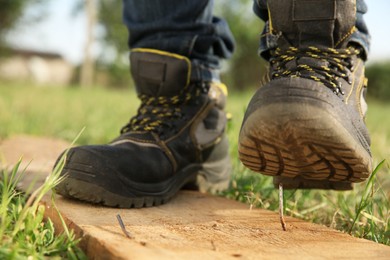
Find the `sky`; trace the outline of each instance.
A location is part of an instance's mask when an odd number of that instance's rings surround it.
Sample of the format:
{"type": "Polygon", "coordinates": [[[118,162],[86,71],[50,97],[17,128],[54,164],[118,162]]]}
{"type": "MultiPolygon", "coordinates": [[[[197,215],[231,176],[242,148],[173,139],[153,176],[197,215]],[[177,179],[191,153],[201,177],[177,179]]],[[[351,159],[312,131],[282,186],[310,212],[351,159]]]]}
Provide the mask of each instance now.
{"type": "MultiPolygon", "coordinates": [[[[72,8],[76,1],[62,0],[51,0],[47,9],[48,16],[42,22],[30,25],[23,25],[15,32],[10,35],[9,40],[13,43],[15,47],[60,53],[69,61],[75,64],[80,63],[83,57],[83,48],[85,40],[85,34],[86,20],[83,12],[76,16],[72,15],[72,8]]],[[[365,16],[365,20],[372,36],[371,51],[369,57],[369,62],[377,62],[383,60],[390,59],[390,35],[388,26],[390,21],[386,21],[386,16],[390,19],[388,11],[390,10],[390,0],[366,0],[369,10],[365,16]]],[[[95,51],[96,54],[100,52],[99,46],[96,46],[95,51]]]]}

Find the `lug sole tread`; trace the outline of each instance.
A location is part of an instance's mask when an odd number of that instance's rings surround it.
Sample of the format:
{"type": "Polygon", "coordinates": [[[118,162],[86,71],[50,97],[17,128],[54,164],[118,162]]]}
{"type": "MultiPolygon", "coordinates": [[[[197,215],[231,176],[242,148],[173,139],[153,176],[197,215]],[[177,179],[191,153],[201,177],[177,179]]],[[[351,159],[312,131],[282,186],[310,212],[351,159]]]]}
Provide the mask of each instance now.
{"type": "Polygon", "coordinates": [[[253,171],[275,177],[277,186],[281,179],[287,184],[286,188],[316,188],[341,190],[350,189],[351,183],[361,182],[369,177],[371,170],[371,157],[342,127],[336,120],[331,121],[332,118],[321,118],[327,116],[325,113],[319,116],[313,116],[313,114],[299,114],[293,111],[290,115],[285,113],[279,117],[274,108],[272,116],[267,116],[267,111],[256,114],[245,122],[241,130],[239,141],[239,158],[244,165],[253,171]]]}

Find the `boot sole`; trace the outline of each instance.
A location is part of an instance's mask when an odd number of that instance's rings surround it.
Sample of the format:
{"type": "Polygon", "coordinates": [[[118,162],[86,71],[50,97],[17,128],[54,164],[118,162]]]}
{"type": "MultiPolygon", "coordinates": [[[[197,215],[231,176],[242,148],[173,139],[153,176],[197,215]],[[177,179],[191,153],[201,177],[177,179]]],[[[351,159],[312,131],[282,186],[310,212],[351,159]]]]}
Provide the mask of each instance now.
{"type": "Polygon", "coordinates": [[[286,188],[312,188],[344,190],[350,188],[352,183],[364,181],[371,174],[371,156],[348,132],[340,122],[323,108],[303,103],[276,103],[261,108],[253,112],[244,123],[240,133],[239,144],[239,158],[245,166],[256,172],[276,177],[274,181],[276,186],[282,181],[286,188]]]}
{"type": "Polygon", "coordinates": [[[156,206],[166,203],[171,197],[169,196],[154,196],[132,197],[134,198],[119,195],[111,192],[99,186],[92,183],[76,179],[71,178],[67,178],[64,182],[64,184],[60,184],[56,187],[56,191],[60,194],[65,197],[95,204],[98,204],[110,207],[127,208],[138,208],[156,206]]]}
{"type": "Polygon", "coordinates": [[[112,192],[96,184],[91,181],[82,180],[73,176],[81,176],[85,179],[88,174],[83,171],[68,168],[63,170],[68,175],[65,180],[56,186],[56,190],[59,194],[69,198],[76,199],[95,204],[100,204],[105,206],[123,208],[138,208],[156,206],[163,204],[170,200],[180,189],[188,183],[195,181],[199,167],[188,167],[187,170],[177,174],[170,179],[161,183],[151,184],[135,183],[128,188],[125,195],[112,192]]]}
{"type": "Polygon", "coordinates": [[[225,190],[229,185],[229,179],[230,167],[225,167],[226,159],[209,163],[205,163],[204,167],[197,165],[190,165],[185,169],[177,173],[170,179],[160,183],[151,184],[135,183],[128,185],[127,194],[123,195],[112,192],[94,183],[93,177],[91,177],[96,175],[85,171],[86,167],[84,166],[69,164],[63,171],[67,176],[63,181],[56,186],[57,193],[65,197],[95,204],[100,204],[105,206],[123,208],[137,208],[158,206],[167,202],[181,189],[188,184],[197,183],[197,188],[204,192],[206,191],[215,192],[225,190]],[[215,169],[226,170],[220,173],[220,178],[216,179],[210,179],[210,171],[215,169]]]}

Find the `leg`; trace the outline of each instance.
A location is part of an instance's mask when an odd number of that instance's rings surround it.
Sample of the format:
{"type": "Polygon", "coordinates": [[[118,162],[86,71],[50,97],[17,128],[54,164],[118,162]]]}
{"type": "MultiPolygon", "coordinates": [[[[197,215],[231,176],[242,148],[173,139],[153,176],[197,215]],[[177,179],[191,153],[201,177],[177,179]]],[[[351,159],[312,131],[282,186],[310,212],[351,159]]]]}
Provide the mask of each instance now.
{"type": "Polygon", "coordinates": [[[267,3],[259,0],[255,4],[255,13],[267,21],[265,30],[261,39],[260,48],[262,55],[270,62],[269,81],[256,92],[249,105],[243,123],[239,139],[239,150],[240,158],[247,167],[264,174],[274,176],[275,184],[283,183],[285,188],[318,188],[343,190],[351,188],[351,183],[363,181],[370,175],[372,164],[369,135],[364,120],[366,110],[365,95],[364,60],[367,56],[369,37],[362,18],[365,8],[363,2],[359,1],[357,6],[355,0],[335,1],[274,0],[267,3]]]}
{"type": "Polygon", "coordinates": [[[201,190],[220,190],[226,188],[229,183],[230,164],[227,139],[225,133],[226,116],[224,110],[226,95],[226,89],[218,80],[217,70],[220,58],[229,57],[233,49],[233,41],[229,29],[222,20],[212,17],[212,1],[156,0],[125,0],[124,5],[124,20],[130,34],[129,38],[131,71],[141,103],[138,113],[122,128],[120,136],[107,145],[91,145],[72,148],[69,152],[62,174],[68,176],[56,189],[63,196],[114,207],[138,207],[158,205],[167,201],[179,191],[182,187],[196,183],[201,190]]]}
{"type": "MultiPolygon", "coordinates": [[[[259,51],[264,58],[268,59],[270,50],[277,47],[277,41],[273,34],[270,33],[270,27],[269,22],[267,0],[254,0],[253,9],[254,13],[266,23],[260,39],[259,51]]],[[[365,61],[368,55],[370,47],[370,41],[371,37],[368,30],[367,26],[364,20],[364,15],[367,11],[367,6],[364,0],[356,0],[356,19],[355,26],[357,30],[354,31],[350,39],[350,41],[360,45],[364,52],[365,61]]]]}
{"type": "Polygon", "coordinates": [[[129,33],[129,39],[128,43],[130,49],[139,48],[145,48],[156,49],[183,55],[193,60],[195,59],[200,61],[208,66],[213,65],[219,65],[219,58],[229,58],[233,52],[234,46],[234,40],[226,22],[224,20],[212,15],[213,9],[213,0],[167,0],[163,1],[159,0],[148,0],[144,1],[124,0],[124,13],[123,11],[124,22],[128,29],[129,33]]]}

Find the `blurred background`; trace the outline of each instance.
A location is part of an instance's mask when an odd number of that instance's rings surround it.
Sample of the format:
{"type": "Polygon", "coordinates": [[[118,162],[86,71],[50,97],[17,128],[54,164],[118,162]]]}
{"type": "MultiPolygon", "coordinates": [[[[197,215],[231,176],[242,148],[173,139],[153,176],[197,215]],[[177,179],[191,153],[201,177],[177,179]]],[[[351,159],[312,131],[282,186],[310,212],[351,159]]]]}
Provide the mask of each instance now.
{"type": "MultiPolygon", "coordinates": [[[[132,84],[128,70],[127,32],[121,21],[122,0],[0,0],[0,79],[10,81],[26,81],[31,84],[82,87],[104,86],[110,88],[121,88],[128,87],[132,84]]],[[[232,59],[224,63],[223,70],[223,79],[231,89],[255,88],[260,80],[263,72],[263,61],[258,57],[256,52],[259,37],[263,24],[252,12],[252,0],[215,0],[215,12],[227,19],[235,36],[237,43],[237,51],[232,59]]],[[[386,18],[390,9],[390,0],[366,0],[370,11],[364,16],[372,36],[372,45],[368,65],[367,74],[369,78],[369,95],[373,97],[386,100],[390,98],[390,90],[388,86],[390,81],[390,35],[387,28],[389,23],[386,18]]]]}
{"type": "MultiPolygon", "coordinates": [[[[0,0],[0,142],[15,135],[33,135],[58,138],[72,141],[84,127],[84,132],[77,140],[77,144],[92,144],[107,143],[117,136],[121,128],[137,111],[139,104],[129,72],[127,37],[127,31],[122,22],[122,0],[0,0]]],[[[366,121],[371,137],[374,166],[383,165],[376,177],[368,182],[357,185],[355,191],[344,193],[305,191],[288,193],[287,214],[331,226],[359,236],[390,245],[390,164],[379,164],[382,160],[390,158],[390,47],[389,18],[390,0],[366,0],[369,10],[365,17],[372,36],[372,44],[367,67],[369,108],[366,121]],[[364,205],[368,206],[363,216],[358,208],[364,205]],[[365,196],[369,193],[370,203],[365,196]]],[[[278,209],[278,200],[272,185],[272,178],[263,177],[246,169],[240,164],[237,153],[237,141],[244,112],[249,101],[263,76],[265,63],[257,54],[258,40],[264,24],[252,12],[252,0],[215,0],[215,12],[227,19],[238,44],[233,58],[223,62],[222,78],[230,90],[226,109],[232,116],[227,127],[233,166],[232,185],[225,196],[273,210],[278,209]]],[[[3,156],[0,150],[0,163],[3,156]]]]}

